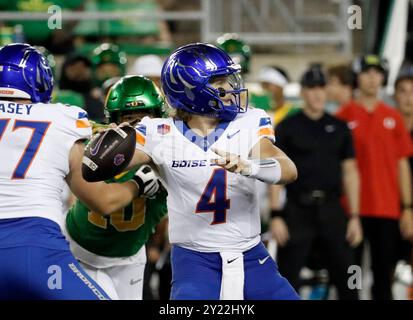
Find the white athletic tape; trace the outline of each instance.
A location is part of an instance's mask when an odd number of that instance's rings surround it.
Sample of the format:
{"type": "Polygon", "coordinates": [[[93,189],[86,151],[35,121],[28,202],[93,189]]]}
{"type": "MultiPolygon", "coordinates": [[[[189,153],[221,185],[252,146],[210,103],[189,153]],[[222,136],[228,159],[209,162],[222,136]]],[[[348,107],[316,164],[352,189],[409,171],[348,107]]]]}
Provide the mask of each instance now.
{"type": "Polygon", "coordinates": [[[82,162],[84,164],[88,167],[93,171],[96,171],[98,169],[98,165],[95,163],[89,158],[85,156],[84,155],[82,162]]]}

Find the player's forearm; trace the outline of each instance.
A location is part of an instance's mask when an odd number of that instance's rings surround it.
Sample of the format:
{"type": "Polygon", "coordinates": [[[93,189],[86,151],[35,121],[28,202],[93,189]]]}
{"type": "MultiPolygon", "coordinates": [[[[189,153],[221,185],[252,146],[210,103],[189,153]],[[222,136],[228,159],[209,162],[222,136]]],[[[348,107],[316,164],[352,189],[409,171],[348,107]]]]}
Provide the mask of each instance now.
{"type": "Polygon", "coordinates": [[[401,204],[404,206],[411,206],[412,204],[412,191],[411,170],[407,158],[404,158],[399,161],[399,186],[401,197],[401,204]]]}
{"type": "Polygon", "coordinates": [[[238,159],[240,160],[234,159],[239,162],[238,170],[241,174],[250,178],[254,178],[268,184],[284,184],[292,182],[297,178],[297,172],[295,166],[291,160],[283,158],[278,158],[274,156],[261,159],[244,160],[238,159]]]}
{"type": "Polygon", "coordinates": [[[348,200],[349,208],[351,216],[359,216],[359,203],[360,191],[359,193],[360,187],[359,176],[358,171],[355,160],[349,159],[343,162],[342,166],[343,174],[343,178],[344,192],[348,200]]]}
{"type": "Polygon", "coordinates": [[[96,213],[104,215],[109,214],[129,204],[138,193],[138,187],[135,182],[127,182],[120,184],[108,184],[104,182],[98,182],[90,183],[83,179],[82,174],[82,161],[84,150],[83,142],[76,142],[71,150],[69,161],[70,172],[66,178],[66,180],[71,190],[79,200],[80,200],[89,208],[96,213]]]}
{"type": "Polygon", "coordinates": [[[144,152],[138,149],[136,149],[133,157],[131,161],[125,170],[126,171],[135,169],[139,166],[143,164],[148,164],[150,163],[152,159],[144,152]]]}
{"type": "Polygon", "coordinates": [[[295,181],[298,176],[298,172],[296,167],[293,161],[280,149],[273,145],[271,141],[267,139],[261,139],[261,141],[252,149],[251,154],[251,159],[258,159],[262,160],[269,159],[275,159],[277,163],[273,170],[281,170],[278,174],[278,179],[274,180],[275,179],[265,179],[266,174],[274,174],[275,171],[271,172],[263,172],[264,176],[264,182],[274,184],[287,184],[295,181]]]}
{"type": "Polygon", "coordinates": [[[249,159],[242,159],[240,155],[231,153],[215,148],[211,150],[222,158],[211,159],[211,163],[216,164],[231,172],[238,173],[250,178],[256,179],[268,184],[285,184],[290,183],[296,180],[298,175],[296,167],[292,160],[287,157],[279,148],[275,147],[269,139],[261,139],[251,150],[249,159]]]}
{"type": "Polygon", "coordinates": [[[275,159],[278,163],[279,168],[280,172],[280,177],[278,181],[271,184],[286,184],[294,182],[298,176],[298,172],[296,167],[293,161],[280,149],[272,145],[271,144],[270,148],[261,148],[260,159],[275,159]]]}
{"type": "Polygon", "coordinates": [[[92,211],[102,215],[108,215],[118,210],[127,206],[138,194],[139,190],[137,184],[133,182],[130,181],[122,183],[114,183],[108,184],[102,182],[96,190],[94,190],[95,195],[93,200],[86,202],[89,202],[88,206],[92,211]]]}
{"type": "Polygon", "coordinates": [[[275,159],[280,163],[281,171],[281,177],[278,183],[276,184],[286,184],[294,182],[297,178],[298,176],[298,172],[296,167],[293,161],[287,157],[281,157],[275,157],[275,159]]]}

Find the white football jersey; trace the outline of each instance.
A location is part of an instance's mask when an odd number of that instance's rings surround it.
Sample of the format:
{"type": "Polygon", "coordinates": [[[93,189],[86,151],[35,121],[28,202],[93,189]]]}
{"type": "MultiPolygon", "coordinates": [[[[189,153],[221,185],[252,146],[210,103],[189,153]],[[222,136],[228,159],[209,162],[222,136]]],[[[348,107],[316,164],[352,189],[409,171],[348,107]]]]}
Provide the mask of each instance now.
{"type": "Polygon", "coordinates": [[[62,225],[64,219],[63,212],[62,194],[65,183],[64,179],[69,172],[69,154],[73,145],[77,140],[90,138],[91,128],[85,111],[77,107],[60,104],[22,104],[0,100],[0,153],[1,157],[0,172],[0,219],[30,217],[36,216],[50,219],[62,225]]]}
{"type": "Polygon", "coordinates": [[[260,241],[260,225],[259,206],[255,179],[232,173],[216,165],[211,164],[209,160],[219,158],[211,149],[218,149],[235,154],[247,159],[251,149],[263,136],[274,141],[274,133],[269,116],[260,109],[249,108],[247,112],[240,114],[231,122],[222,122],[206,137],[197,136],[184,122],[170,118],[162,119],[152,119],[145,117],[137,126],[137,148],[148,154],[158,167],[160,176],[168,192],[167,200],[169,220],[169,234],[170,242],[186,248],[203,252],[214,252],[227,251],[242,252],[255,246],[260,241]]]}

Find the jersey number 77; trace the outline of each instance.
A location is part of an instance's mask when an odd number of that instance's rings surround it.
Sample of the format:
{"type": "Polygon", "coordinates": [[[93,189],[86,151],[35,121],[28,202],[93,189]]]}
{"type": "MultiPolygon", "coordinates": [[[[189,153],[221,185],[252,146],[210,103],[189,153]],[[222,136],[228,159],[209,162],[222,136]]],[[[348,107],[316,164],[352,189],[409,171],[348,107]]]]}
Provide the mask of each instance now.
{"type": "MultiPolygon", "coordinates": [[[[51,122],[41,121],[31,121],[15,119],[13,126],[12,131],[19,129],[24,128],[32,130],[32,134],[30,139],[27,144],[12,174],[11,179],[24,179],[34,159],[35,158],[51,122]]],[[[5,131],[10,122],[10,118],[5,119],[0,119],[0,144],[3,137],[5,131]]]]}

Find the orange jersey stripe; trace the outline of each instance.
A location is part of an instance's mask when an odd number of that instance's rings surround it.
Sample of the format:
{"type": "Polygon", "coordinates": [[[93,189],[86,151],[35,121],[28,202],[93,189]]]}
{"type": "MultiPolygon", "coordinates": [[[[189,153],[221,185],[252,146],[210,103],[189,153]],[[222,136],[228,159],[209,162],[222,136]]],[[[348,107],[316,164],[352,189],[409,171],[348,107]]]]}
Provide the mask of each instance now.
{"type": "Polygon", "coordinates": [[[144,136],[137,132],[136,135],[136,142],[142,145],[143,146],[144,146],[146,141],[144,136]]]}
{"type": "Polygon", "coordinates": [[[263,128],[259,130],[258,134],[259,136],[266,135],[274,135],[274,130],[271,128],[263,128]]]}
{"type": "Polygon", "coordinates": [[[77,120],[76,123],[76,127],[79,128],[87,128],[91,127],[91,125],[88,120],[77,120]]]}

